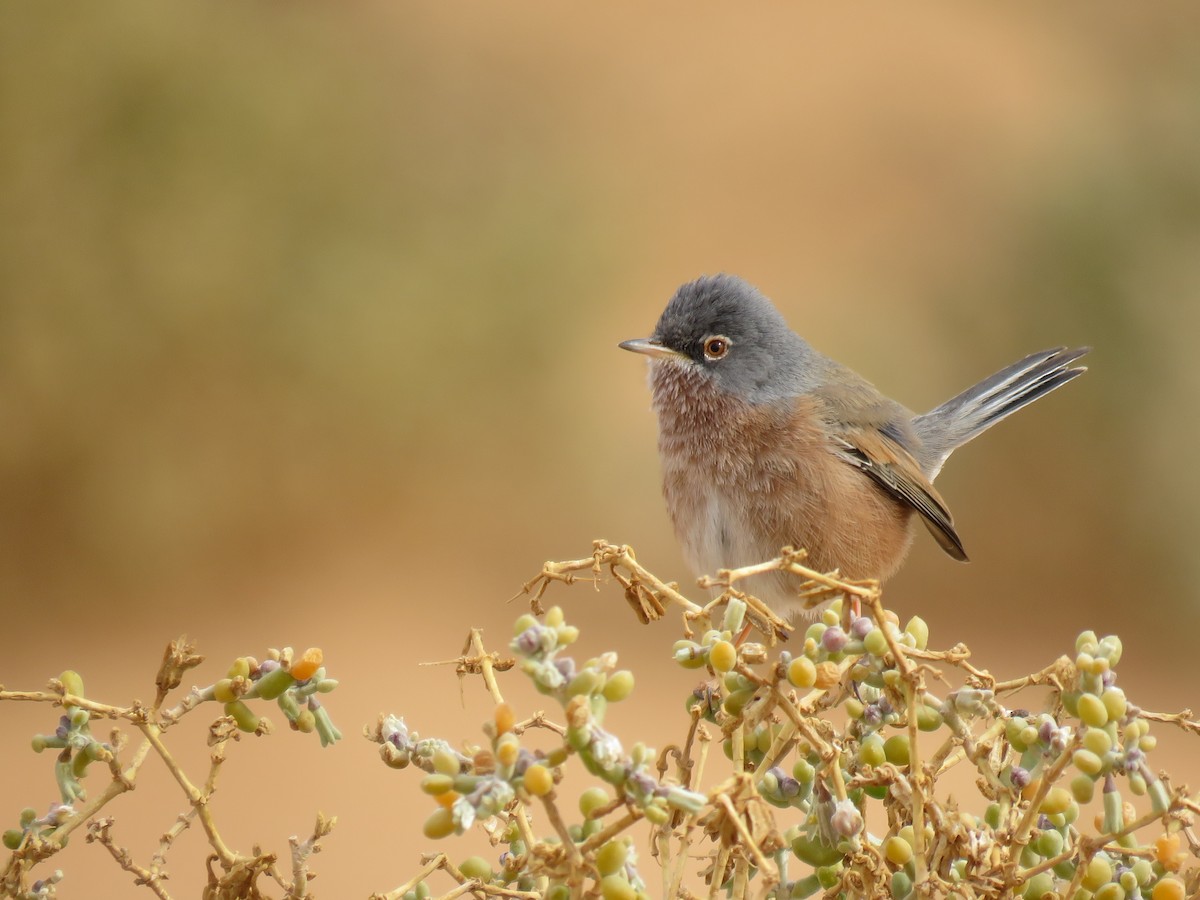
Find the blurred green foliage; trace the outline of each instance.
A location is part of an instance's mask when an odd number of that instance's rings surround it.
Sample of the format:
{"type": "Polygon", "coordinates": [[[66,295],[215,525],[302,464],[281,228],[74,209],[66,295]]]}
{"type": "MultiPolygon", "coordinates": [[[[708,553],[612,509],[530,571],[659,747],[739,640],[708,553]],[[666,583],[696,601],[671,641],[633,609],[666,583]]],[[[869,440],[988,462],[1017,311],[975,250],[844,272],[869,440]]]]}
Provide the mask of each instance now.
{"type": "Polygon", "coordinates": [[[250,553],[294,518],[397,502],[403,462],[440,455],[486,430],[501,392],[529,390],[546,366],[544,335],[579,275],[588,224],[578,208],[582,191],[562,170],[546,118],[532,117],[510,85],[487,81],[469,65],[447,70],[416,30],[397,29],[384,52],[366,53],[350,39],[373,40],[364,28],[345,30],[358,11],[308,6],[283,16],[269,6],[180,7],[167,16],[151,5],[127,4],[117,9],[5,7],[0,18],[0,249],[0,382],[5,423],[0,438],[0,567],[10,570],[44,554],[124,577],[239,544],[250,553]],[[500,349],[505,378],[492,378],[492,358],[480,346],[500,349]]]}

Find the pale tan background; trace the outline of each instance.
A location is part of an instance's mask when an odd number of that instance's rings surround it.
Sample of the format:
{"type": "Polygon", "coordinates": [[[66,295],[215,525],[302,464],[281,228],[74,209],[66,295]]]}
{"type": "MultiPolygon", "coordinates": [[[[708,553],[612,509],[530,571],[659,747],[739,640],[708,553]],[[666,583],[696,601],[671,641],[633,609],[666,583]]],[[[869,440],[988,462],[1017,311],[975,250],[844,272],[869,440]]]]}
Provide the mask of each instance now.
{"type": "MultiPolygon", "coordinates": [[[[927,408],[1026,352],[1059,343],[1093,343],[1092,373],[960,453],[940,479],[974,562],[956,565],[922,535],[888,602],[927,618],[936,646],[965,641],[1003,677],[1051,661],[1086,626],[1125,637],[1122,682],[1135,700],[1169,709],[1196,702],[1197,352],[1200,312],[1200,33],[1194,6],[1089,4],[1031,8],[756,6],[739,12],[709,4],[514,4],[4,5],[0,18],[0,682],[32,688],[71,665],[102,700],[147,699],[163,643],[185,630],[212,659],[197,680],[219,678],[231,658],[279,644],[322,645],[341,686],[327,704],[348,738],[332,751],[288,732],[235,747],[214,811],[236,846],[285,847],[320,808],[342,818],[318,865],[322,897],[359,896],[404,880],[428,845],[418,830],[430,807],[411,774],[386,771],[357,732],[381,710],[401,712],[424,733],[474,737],[488,708],[474,683],[462,709],[451,673],[416,665],[455,654],[472,623],[501,643],[518,608],[504,602],[547,559],[585,555],[594,536],[630,542],[660,574],[688,581],[661,506],[643,364],[614,345],[647,333],[676,284],[703,272],[734,271],[760,284],[806,337],[914,408],[927,408]]],[[[681,735],[674,716],[695,679],[667,662],[675,624],[635,629],[618,595],[559,594],[585,632],[584,653],[615,647],[640,678],[635,700],[608,720],[621,735],[661,744],[681,735]]],[[[53,799],[52,760],[27,751],[30,733],[53,728],[51,710],[2,707],[0,825],[53,799]]],[[[145,789],[116,806],[117,834],[142,862],[183,804],[153,765],[145,789]]],[[[97,847],[78,842],[64,858],[64,897],[137,895],[97,847]]],[[[203,847],[195,830],[176,849],[173,891],[195,897],[203,847]]],[[[203,723],[198,715],[172,735],[198,778],[203,723]]],[[[1161,762],[1183,766],[1197,747],[1172,740],[1161,762]]],[[[536,707],[513,683],[521,713],[536,707]]]]}

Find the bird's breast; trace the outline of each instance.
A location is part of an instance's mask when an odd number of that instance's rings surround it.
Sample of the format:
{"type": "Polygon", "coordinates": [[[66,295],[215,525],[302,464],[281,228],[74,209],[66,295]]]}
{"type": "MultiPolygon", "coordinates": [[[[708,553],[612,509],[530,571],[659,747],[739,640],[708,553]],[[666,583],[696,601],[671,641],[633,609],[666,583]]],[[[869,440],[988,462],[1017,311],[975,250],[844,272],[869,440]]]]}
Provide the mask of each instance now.
{"type": "Polygon", "coordinates": [[[778,404],[750,404],[721,393],[708,384],[698,383],[684,369],[670,377],[652,378],[655,408],[659,419],[659,447],[663,473],[663,491],[675,531],[690,565],[698,574],[753,564],[774,558],[784,545],[807,548],[812,567],[822,570],[840,569],[847,577],[886,577],[893,572],[909,545],[911,510],[884,493],[864,474],[838,457],[816,400],[803,396],[778,404]]]}

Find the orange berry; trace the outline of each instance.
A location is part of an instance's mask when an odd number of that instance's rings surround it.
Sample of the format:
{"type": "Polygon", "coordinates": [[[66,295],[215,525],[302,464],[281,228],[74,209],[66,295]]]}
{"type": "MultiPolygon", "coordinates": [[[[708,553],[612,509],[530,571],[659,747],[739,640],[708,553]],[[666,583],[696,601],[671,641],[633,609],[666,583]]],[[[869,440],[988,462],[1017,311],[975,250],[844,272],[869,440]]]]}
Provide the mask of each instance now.
{"type": "Polygon", "coordinates": [[[1179,871],[1185,856],[1180,852],[1181,840],[1178,833],[1161,834],[1155,841],[1155,854],[1157,860],[1167,871],[1179,871]]]}
{"type": "Polygon", "coordinates": [[[289,671],[293,678],[299,681],[304,681],[312,677],[320,667],[323,661],[323,651],[319,648],[309,648],[293,663],[289,671]]]}

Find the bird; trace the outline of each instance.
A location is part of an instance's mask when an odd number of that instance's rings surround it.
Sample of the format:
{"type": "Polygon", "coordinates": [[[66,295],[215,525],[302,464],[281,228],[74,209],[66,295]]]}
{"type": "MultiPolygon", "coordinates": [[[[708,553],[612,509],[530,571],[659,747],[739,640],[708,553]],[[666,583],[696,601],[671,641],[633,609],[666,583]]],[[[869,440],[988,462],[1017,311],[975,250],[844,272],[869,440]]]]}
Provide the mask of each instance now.
{"type": "MultiPolygon", "coordinates": [[[[1072,365],[1091,349],[1058,347],[1031,354],[921,415],[888,397],[854,371],[817,351],[790,327],[771,301],[745,280],[730,274],[706,275],[680,286],[664,309],[650,337],[620,342],[619,347],[648,357],[652,407],[657,417],[663,496],[686,562],[699,575],[775,559],[786,545],[807,551],[807,566],[854,580],[887,580],[902,565],[920,521],[950,558],[966,562],[968,557],[947,504],[933,483],[951,453],[1002,419],[1083,374],[1085,367],[1072,365]]],[[[801,578],[779,570],[748,578],[747,588],[779,615],[794,621],[805,613],[801,578]]]]}

